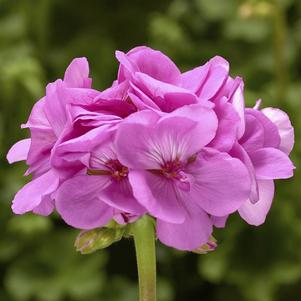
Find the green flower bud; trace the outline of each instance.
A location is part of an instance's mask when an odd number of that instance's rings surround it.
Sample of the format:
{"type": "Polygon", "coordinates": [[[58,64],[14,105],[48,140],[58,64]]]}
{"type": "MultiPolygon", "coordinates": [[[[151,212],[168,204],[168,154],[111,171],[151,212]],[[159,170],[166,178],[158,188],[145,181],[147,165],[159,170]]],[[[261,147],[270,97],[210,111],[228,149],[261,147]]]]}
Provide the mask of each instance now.
{"type": "Polygon", "coordinates": [[[85,231],[81,231],[77,237],[75,243],[76,250],[83,254],[89,254],[94,252],[100,249],[103,249],[120,240],[123,236],[125,232],[125,228],[110,228],[104,227],[106,228],[102,228],[85,231]]]}

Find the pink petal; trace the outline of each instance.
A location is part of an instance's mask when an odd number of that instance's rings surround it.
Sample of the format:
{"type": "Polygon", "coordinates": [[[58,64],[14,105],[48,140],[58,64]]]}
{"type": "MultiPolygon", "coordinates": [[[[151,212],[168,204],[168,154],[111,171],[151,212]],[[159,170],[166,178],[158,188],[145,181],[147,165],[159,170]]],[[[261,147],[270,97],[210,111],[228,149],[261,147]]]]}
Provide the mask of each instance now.
{"type": "Polygon", "coordinates": [[[12,205],[12,209],[15,214],[23,214],[30,211],[39,206],[44,197],[48,196],[56,190],[58,186],[59,182],[59,177],[51,170],[39,177],[34,179],[19,190],[14,199],[12,205]]]}
{"type": "Polygon", "coordinates": [[[265,222],[266,216],[270,209],[272,202],[274,194],[274,184],[272,180],[258,180],[259,194],[259,201],[253,205],[249,200],[244,203],[240,209],[239,207],[239,213],[242,218],[249,224],[257,226],[261,225],[265,222]]]}
{"type": "Polygon", "coordinates": [[[209,73],[208,73],[205,81],[200,90],[197,94],[201,99],[211,99],[217,94],[219,90],[226,81],[228,77],[229,68],[229,64],[224,58],[217,56],[216,56],[209,61],[210,66],[209,73]]]}
{"type": "MultiPolygon", "coordinates": [[[[131,119],[121,124],[117,132],[116,139],[116,145],[120,160],[128,167],[142,169],[159,169],[163,163],[177,159],[184,161],[199,151],[214,137],[216,129],[217,123],[216,117],[213,111],[200,105],[193,105],[184,107],[169,114],[164,116],[157,122],[152,125],[143,125],[140,120],[143,119],[139,115],[146,116],[146,113],[139,112],[132,115],[131,119]],[[134,117],[137,117],[136,123],[134,117]]],[[[157,113],[148,113],[147,115],[151,117],[157,113]]]]}
{"type": "Polygon", "coordinates": [[[133,103],[136,106],[137,110],[142,110],[149,109],[156,110],[160,111],[161,110],[158,105],[142,92],[136,87],[135,88],[135,94],[129,92],[129,97],[130,99],[133,103]]]}
{"type": "Polygon", "coordinates": [[[235,77],[234,84],[235,88],[233,91],[231,96],[229,96],[229,102],[231,103],[238,114],[240,118],[240,125],[238,131],[238,138],[240,138],[243,136],[245,129],[245,110],[244,91],[244,84],[241,78],[237,77],[236,79],[235,77]]]}
{"type": "Polygon", "coordinates": [[[240,119],[237,113],[231,104],[225,101],[225,97],[216,102],[214,110],[217,115],[218,121],[218,126],[216,134],[214,138],[208,146],[216,149],[222,151],[228,152],[232,147],[237,139],[237,135],[240,123],[240,119]]]}
{"type": "Polygon", "coordinates": [[[240,159],[245,165],[248,170],[251,181],[251,192],[249,198],[252,203],[256,203],[258,201],[259,197],[258,191],[257,182],[255,174],[255,170],[251,160],[248,154],[244,149],[244,148],[237,143],[236,143],[231,150],[229,154],[233,157],[240,159]]]}
{"type": "Polygon", "coordinates": [[[262,113],[266,116],[277,126],[281,140],[279,148],[282,151],[287,154],[291,154],[290,153],[293,148],[294,144],[294,129],[291,123],[288,115],[283,111],[279,109],[273,108],[266,108],[262,110],[262,113]]]}
{"type": "Polygon", "coordinates": [[[227,216],[211,216],[211,220],[214,226],[218,228],[224,228],[226,224],[227,220],[229,216],[230,215],[225,215],[227,216]]]}
{"type": "Polygon", "coordinates": [[[57,94],[60,101],[61,106],[64,107],[68,104],[82,105],[92,105],[94,104],[96,99],[99,97],[100,93],[99,91],[93,89],[77,88],[79,87],[71,88],[66,88],[66,86],[61,84],[60,83],[57,87],[57,94]]]}
{"type": "Polygon", "coordinates": [[[73,59],[73,60],[67,68],[65,74],[64,78],[64,82],[70,87],[90,88],[91,86],[91,79],[89,79],[89,67],[87,59],[84,57],[80,58],[77,58],[73,59]]]}
{"type": "Polygon", "coordinates": [[[260,111],[253,109],[248,108],[245,110],[247,115],[251,115],[253,116],[260,122],[264,129],[264,147],[270,147],[279,148],[280,142],[280,136],[277,128],[275,124],[271,121],[260,111]]]}
{"type": "Polygon", "coordinates": [[[45,103],[46,98],[44,97],[35,103],[29,118],[26,124],[22,125],[22,128],[29,128],[31,135],[31,143],[27,159],[27,164],[30,166],[26,174],[34,173],[36,176],[41,175],[50,169],[49,162],[50,152],[57,139],[57,138],[50,125],[44,111],[45,103]]]}
{"type": "MultiPolygon", "coordinates": [[[[203,131],[208,131],[208,130],[209,129],[205,130],[205,125],[213,128],[209,130],[210,134],[209,135],[208,142],[211,141],[214,136],[217,129],[218,120],[216,115],[210,104],[212,103],[208,101],[209,102],[203,102],[196,104],[186,105],[179,108],[168,114],[162,114],[163,118],[163,119],[167,119],[171,117],[183,117],[188,118],[197,122],[202,123],[203,131]]],[[[204,132],[202,136],[205,134],[204,132]]]]}
{"type": "Polygon", "coordinates": [[[48,84],[46,88],[46,99],[44,109],[47,118],[53,130],[57,137],[59,137],[59,136],[63,130],[66,123],[67,119],[65,108],[66,102],[65,104],[64,99],[60,99],[58,91],[60,87],[62,87],[63,84],[61,80],[57,80],[56,82],[48,84]]]}
{"type": "Polygon", "coordinates": [[[74,154],[75,161],[70,161],[71,157],[69,155],[69,160],[73,165],[77,161],[83,156],[90,152],[97,146],[103,143],[107,143],[112,137],[114,130],[110,125],[110,123],[108,123],[93,129],[82,135],[75,136],[75,138],[67,139],[58,145],[53,149],[51,157],[51,161],[52,165],[58,168],[66,168],[66,156],[69,154],[74,154]]]}
{"type": "Polygon", "coordinates": [[[54,202],[53,198],[49,195],[44,197],[39,205],[33,209],[33,213],[44,216],[47,216],[51,214],[54,210],[54,202]]]}
{"type": "Polygon", "coordinates": [[[155,124],[157,123],[161,116],[164,116],[165,114],[159,111],[149,110],[141,110],[143,111],[136,112],[127,117],[120,126],[124,123],[139,124],[144,125],[150,127],[155,124]]]}
{"type": "Polygon", "coordinates": [[[118,77],[118,81],[121,82],[130,77],[133,72],[139,72],[144,73],[158,80],[169,83],[178,83],[180,76],[180,72],[175,64],[165,55],[161,52],[152,49],[147,47],[136,47],[130,51],[125,55],[121,52],[116,52],[116,56],[121,64],[119,70],[118,77]]]}
{"type": "MultiPolygon", "coordinates": [[[[93,124],[99,126],[110,123],[111,124],[120,122],[122,119],[118,116],[111,114],[108,112],[102,112],[103,105],[98,103],[92,106],[84,107],[78,105],[74,105],[68,106],[68,111],[70,120],[70,124],[74,123],[74,126],[86,126],[90,128],[92,123],[93,124]]],[[[109,104],[112,101],[108,101],[109,104]]]]}
{"type": "Polygon", "coordinates": [[[145,207],[153,216],[168,222],[178,223],[182,223],[185,218],[185,209],[178,198],[175,190],[173,184],[161,176],[152,173],[148,171],[144,171],[132,170],[129,174],[129,178],[133,191],[135,197],[141,205],[145,207]]]}
{"type": "Polygon", "coordinates": [[[293,176],[293,169],[295,168],[293,164],[287,155],[281,151],[277,149],[273,148],[263,148],[249,154],[250,157],[254,166],[257,179],[267,180],[274,179],[283,179],[288,178],[293,176]]]}
{"type": "Polygon", "coordinates": [[[210,64],[206,63],[205,65],[195,68],[184,73],[182,73],[180,86],[192,92],[197,94],[200,90],[202,86],[203,86],[207,76],[210,68],[210,64]]]}
{"type": "Polygon", "coordinates": [[[166,93],[164,96],[164,102],[161,106],[162,111],[167,112],[171,112],[186,105],[195,104],[197,103],[197,99],[196,99],[195,95],[189,93],[175,92],[169,92],[171,93],[166,93]]]}
{"type": "Polygon", "coordinates": [[[103,189],[109,185],[109,178],[105,176],[78,176],[64,182],[57,192],[55,205],[57,210],[66,223],[76,228],[85,229],[91,229],[103,226],[113,217],[113,209],[98,198],[99,191],[103,189]]]}
{"type": "Polygon", "coordinates": [[[46,88],[46,95],[44,109],[45,114],[51,126],[58,138],[63,131],[68,119],[68,113],[66,110],[66,106],[70,104],[74,104],[85,105],[93,104],[93,100],[99,95],[98,91],[90,89],[70,88],[66,88],[65,84],[61,80],[57,80],[56,82],[48,84],[46,88]]]}
{"type": "Polygon", "coordinates": [[[31,142],[31,139],[23,139],[14,144],[10,149],[7,155],[7,159],[10,164],[16,162],[26,160],[27,158],[31,142]]]}
{"type": "Polygon", "coordinates": [[[215,116],[208,113],[206,117],[206,114],[200,116],[204,117],[203,122],[192,122],[192,120],[184,117],[168,116],[160,120],[157,127],[157,133],[161,135],[158,141],[160,144],[162,155],[166,161],[171,161],[177,158],[183,161],[185,161],[202,149],[207,144],[208,144],[215,134],[216,129],[215,116]]]}
{"type": "Polygon", "coordinates": [[[51,128],[46,128],[48,127],[42,128],[34,127],[30,129],[31,135],[31,143],[30,148],[27,159],[27,164],[30,166],[27,174],[32,173],[36,175],[40,175],[46,172],[50,167],[50,158],[51,150],[55,143],[57,139],[51,128]]]}
{"type": "Polygon", "coordinates": [[[116,59],[119,61],[120,65],[118,73],[118,83],[122,83],[124,81],[131,78],[131,74],[133,74],[139,70],[137,65],[134,61],[130,60],[124,52],[120,51],[116,51],[115,54],[116,59]]]}
{"type": "Polygon", "coordinates": [[[27,159],[27,164],[30,166],[26,174],[27,175],[34,172],[35,176],[41,175],[50,169],[49,162],[50,152],[55,143],[57,138],[50,125],[44,111],[45,103],[46,98],[44,97],[35,103],[29,118],[26,124],[22,125],[22,128],[29,128],[31,135],[31,143],[27,159]]]}
{"type": "Polygon", "coordinates": [[[252,152],[263,147],[264,147],[265,139],[265,133],[264,128],[262,124],[257,118],[252,115],[248,114],[246,114],[246,122],[245,131],[243,136],[239,141],[239,142],[247,152],[252,152]]]}
{"type": "Polygon", "coordinates": [[[189,192],[186,197],[188,202],[188,197],[189,198],[210,214],[217,216],[224,216],[237,210],[248,198],[250,194],[250,179],[248,171],[243,163],[239,160],[231,157],[227,154],[218,152],[208,148],[200,153],[195,161],[188,166],[186,172],[194,177],[194,181],[189,192]]]}
{"type": "Polygon", "coordinates": [[[46,97],[44,97],[35,103],[33,107],[28,120],[26,124],[22,124],[21,128],[33,128],[46,129],[44,128],[50,129],[50,125],[48,120],[45,114],[44,110],[46,99],[46,97]]]}
{"type": "Polygon", "coordinates": [[[164,220],[157,219],[157,235],[159,239],[162,243],[166,245],[177,249],[182,250],[190,251],[195,249],[208,242],[208,240],[212,232],[212,224],[207,214],[203,211],[197,208],[193,208],[193,210],[189,210],[186,217],[184,222],[180,224],[169,223],[164,220]]]}
{"type": "Polygon", "coordinates": [[[133,91],[132,93],[139,97],[141,101],[146,102],[147,106],[151,106],[151,102],[155,103],[162,111],[169,112],[184,105],[190,104],[199,102],[196,95],[192,93],[185,89],[163,82],[157,80],[143,73],[137,72],[134,76],[131,84],[133,91]]]}
{"type": "Polygon", "coordinates": [[[152,135],[154,131],[153,129],[149,129],[150,125],[145,125],[145,123],[158,120],[159,115],[152,111],[141,111],[130,116],[127,120],[120,124],[116,136],[116,150],[120,160],[125,166],[140,169],[153,169],[160,168],[160,164],[162,161],[161,154],[155,144],[151,144],[152,135]]]}
{"type": "Polygon", "coordinates": [[[134,197],[133,194],[132,188],[128,180],[129,179],[125,179],[120,181],[113,181],[110,186],[105,189],[101,191],[99,198],[107,204],[124,212],[140,215],[144,213],[145,209],[140,205],[134,197]]]}
{"type": "Polygon", "coordinates": [[[128,91],[129,85],[128,81],[125,81],[125,82],[113,84],[112,86],[101,92],[100,91],[99,97],[100,99],[113,100],[121,100],[125,101],[127,97],[127,93],[128,91]]]}
{"type": "Polygon", "coordinates": [[[134,105],[122,100],[107,100],[98,98],[96,104],[95,102],[94,108],[98,110],[99,111],[103,111],[108,114],[116,115],[122,118],[124,118],[128,116],[136,111],[136,109],[134,105]]]}

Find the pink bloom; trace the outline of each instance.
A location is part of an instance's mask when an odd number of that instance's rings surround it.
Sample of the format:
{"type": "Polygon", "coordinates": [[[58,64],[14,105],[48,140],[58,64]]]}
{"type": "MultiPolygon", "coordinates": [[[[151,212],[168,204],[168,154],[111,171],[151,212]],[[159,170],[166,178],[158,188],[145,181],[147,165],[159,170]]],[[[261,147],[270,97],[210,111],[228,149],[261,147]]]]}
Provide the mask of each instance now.
{"type": "Polygon", "coordinates": [[[101,227],[113,219],[121,224],[130,223],[147,213],[156,219],[157,236],[164,244],[183,250],[199,250],[210,241],[213,226],[224,227],[228,216],[237,211],[249,224],[258,225],[263,223],[270,208],[274,194],[274,179],[292,177],[294,167],[288,156],[294,145],[294,132],[288,116],[279,109],[267,108],[259,111],[260,101],[253,109],[245,108],[242,78],[229,76],[229,64],[224,58],[216,56],[203,65],[183,73],[177,67],[170,58],[160,52],[147,47],[137,47],[126,53],[117,51],[116,56],[120,64],[117,79],[111,87],[101,92],[92,89],[87,60],[83,58],[73,60],[65,72],[64,80],[58,80],[48,85],[45,96],[34,105],[28,121],[23,127],[30,130],[31,138],[19,141],[12,147],[7,156],[10,163],[25,159],[29,167],[25,175],[32,174],[33,180],[24,186],[15,196],[12,207],[15,213],[20,214],[30,211],[44,215],[50,214],[55,208],[67,224],[77,228],[90,229],[101,227]]]}
{"type": "Polygon", "coordinates": [[[159,114],[152,111],[143,111],[129,116],[119,127],[116,138],[116,147],[120,162],[129,168],[129,180],[133,188],[134,196],[148,211],[151,215],[157,218],[157,233],[160,240],[166,244],[184,250],[192,250],[207,242],[212,230],[212,224],[208,214],[223,216],[237,210],[248,197],[250,184],[248,172],[240,160],[232,158],[228,155],[206,147],[215,135],[217,127],[217,118],[212,109],[199,105],[191,105],[176,110],[169,114],[159,114]]]}

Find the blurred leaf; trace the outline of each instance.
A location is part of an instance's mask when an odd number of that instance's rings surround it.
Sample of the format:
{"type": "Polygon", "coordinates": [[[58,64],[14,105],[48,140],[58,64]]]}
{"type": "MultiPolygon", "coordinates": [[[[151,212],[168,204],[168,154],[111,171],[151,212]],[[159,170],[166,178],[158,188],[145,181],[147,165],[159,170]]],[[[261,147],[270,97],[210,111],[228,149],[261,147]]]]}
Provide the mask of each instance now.
{"type": "Polygon", "coordinates": [[[15,216],[10,219],[8,225],[8,229],[9,231],[23,235],[30,235],[35,234],[37,233],[42,235],[43,233],[48,232],[51,228],[52,224],[50,220],[46,217],[28,214],[28,215],[19,216],[15,216]]]}

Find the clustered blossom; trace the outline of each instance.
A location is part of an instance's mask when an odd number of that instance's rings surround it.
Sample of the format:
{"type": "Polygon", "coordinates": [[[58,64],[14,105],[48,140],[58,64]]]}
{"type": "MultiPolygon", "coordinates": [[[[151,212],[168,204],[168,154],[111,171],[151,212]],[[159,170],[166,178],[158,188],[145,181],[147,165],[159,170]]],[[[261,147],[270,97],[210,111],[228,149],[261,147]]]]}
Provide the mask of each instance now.
{"type": "Polygon", "coordinates": [[[260,101],[252,108],[245,108],[242,78],[229,76],[229,63],[221,57],[214,57],[204,65],[182,73],[170,59],[160,52],[147,47],[137,47],[126,53],[117,51],[116,56],[120,64],[117,79],[110,88],[101,92],[91,88],[88,63],[85,58],[74,59],[66,70],[64,78],[49,84],[46,89],[46,95],[33,106],[28,122],[21,127],[30,129],[31,138],[19,141],[10,150],[7,157],[10,163],[25,160],[29,167],[25,175],[32,174],[32,180],[16,194],[12,206],[14,213],[23,214],[30,211],[42,215],[48,215],[56,210],[67,224],[85,230],[99,228],[114,220],[119,224],[132,223],[146,213],[156,220],[157,237],[164,244],[182,250],[196,250],[210,242],[213,227],[224,227],[228,216],[237,212],[250,225],[259,225],[263,223],[271,206],[274,194],[274,180],[292,177],[294,167],[288,156],[294,144],[294,132],[288,116],[282,110],[271,108],[260,109],[260,101]]]}

